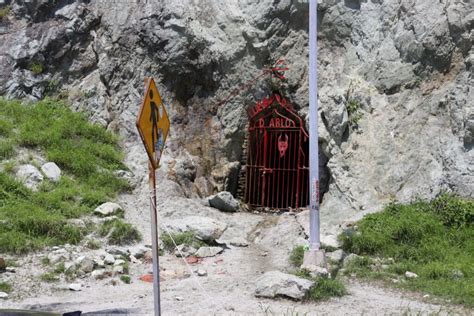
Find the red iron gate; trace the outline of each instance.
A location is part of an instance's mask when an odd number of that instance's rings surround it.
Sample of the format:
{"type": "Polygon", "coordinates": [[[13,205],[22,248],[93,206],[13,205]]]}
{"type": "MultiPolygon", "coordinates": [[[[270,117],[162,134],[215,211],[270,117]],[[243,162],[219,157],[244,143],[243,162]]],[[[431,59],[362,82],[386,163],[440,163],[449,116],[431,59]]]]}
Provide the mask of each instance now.
{"type": "Polygon", "coordinates": [[[249,119],[249,125],[246,173],[246,185],[245,202],[254,207],[267,207],[281,209],[304,207],[308,205],[309,157],[309,138],[304,126],[304,121],[294,112],[290,103],[278,94],[273,94],[268,98],[264,99],[248,111],[249,119]]]}

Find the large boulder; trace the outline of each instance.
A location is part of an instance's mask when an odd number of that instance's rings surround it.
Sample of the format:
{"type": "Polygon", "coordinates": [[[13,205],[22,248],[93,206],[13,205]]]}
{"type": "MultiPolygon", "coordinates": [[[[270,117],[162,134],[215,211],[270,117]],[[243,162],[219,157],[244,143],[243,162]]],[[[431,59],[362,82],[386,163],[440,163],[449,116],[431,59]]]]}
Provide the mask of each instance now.
{"type": "Polygon", "coordinates": [[[193,232],[196,236],[199,239],[210,242],[214,241],[219,238],[226,229],[227,228],[227,224],[208,217],[194,216],[191,216],[179,219],[170,220],[162,225],[163,229],[171,234],[177,234],[185,232],[193,232]]]}
{"type": "Polygon", "coordinates": [[[238,211],[239,207],[239,202],[234,198],[230,192],[224,191],[222,192],[217,193],[219,194],[214,195],[209,198],[209,202],[210,206],[220,210],[224,212],[234,212],[238,211]]]}
{"type": "Polygon", "coordinates": [[[314,285],[315,281],[311,281],[306,279],[300,278],[294,275],[284,273],[276,271],[267,272],[256,281],[255,297],[262,297],[273,298],[279,296],[283,296],[299,300],[303,299],[309,289],[314,285]]]}

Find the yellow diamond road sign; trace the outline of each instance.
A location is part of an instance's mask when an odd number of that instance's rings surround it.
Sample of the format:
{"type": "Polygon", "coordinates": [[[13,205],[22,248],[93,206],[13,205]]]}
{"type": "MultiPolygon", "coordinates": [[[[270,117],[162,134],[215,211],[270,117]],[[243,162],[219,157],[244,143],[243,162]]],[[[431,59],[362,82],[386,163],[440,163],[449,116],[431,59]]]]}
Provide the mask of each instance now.
{"type": "Polygon", "coordinates": [[[136,123],[139,133],[144,144],[151,163],[154,169],[158,168],[166,139],[169,131],[170,123],[169,119],[160,95],[154,82],[153,78],[149,78],[146,90],[146,94],[141,107],[136,123]]]}

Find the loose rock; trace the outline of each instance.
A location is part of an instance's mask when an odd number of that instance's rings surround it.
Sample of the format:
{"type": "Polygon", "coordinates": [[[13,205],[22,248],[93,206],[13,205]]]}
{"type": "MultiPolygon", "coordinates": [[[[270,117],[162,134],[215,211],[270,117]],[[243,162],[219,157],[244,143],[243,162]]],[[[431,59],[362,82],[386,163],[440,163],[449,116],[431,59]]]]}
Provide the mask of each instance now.
{"type": "Polygon", "coordinates": [[[405,272],[405,277],[409,279],[419,278],[418,277],[418,275],[412,272],[408,271],[405,272]]]}
{"type": "Polygon", "coordinates": [[[43,181],[43,176],[39,170],[34,166],[29,164],[27,164],[19,167],[16,173],[16,175],[25,185],[27,187],[35,191],[37,187],[40,182],[43,181]]]}
{"type": "Polygon", "coordinates": [[[107,254],[104,259],[104,263],[108,265],[110,265],[114,264],[115,260],[114,256],[110,254],[107,254]]]}
{"type": "Polygon", "coordinates": [[[350,254],[346,257],[345,258],[343,262],[343,266],[346,267],[352,262],[355,260],[358,260],[356,259],[361,258],[361,256],[354,254],[350,254]]]}
{"type": "Polygon", "coordinates": [[[107,273],[105,269],[98,269],[100,270],[96,270],[91,273],[91,275],[93,278],[98,280],[103,279],[105,278],[107,273]]]}
{"type": "Polygon", "coordinates": [[[46,162],[41,168],[41,170],[46,177],[47,178],[52,181],[54,182],[58,182],[60,179],[61,175],[61,171],[59,167],[53,162],[46,162]]]}
{"type": "Polygon", "coordinates": [[[198,276],[207,276],[207,271],[203,269],[198,269],[196,272],[198,276]]]}
{"type": "Polygon", "coordinates": [[[8,294],[4,292],[0,292],[0,299],[7,299],[8,298],[8,294]]]}
{"type": "Polygon", "coordinates": [[[73,283],[68,286],[69,290],[74,291],[81,291],[82,289],[82,285],[78,283],[73,283]]]}
{"type": "Polygon", "coordinates": [[[333,262],[338,263],[342,261],[344,257],[344,251],[340,249],[337,250],[332,252],[328,252],[326,255],[329,260],[333,262]]]}
{"type": "Polygon", "coordinates": [[[262,297],[273,298],[279,296],[284,296],[299,300],[303,298],[308,290],[313,286],[315,282],[277,271],[267,272],[256,281],[255,297],[262,297]]]}
{"type": "Polygon", "coordinates": [[[219,238],[226,229],[227,228],[227,224],[208,217],[194,216],[191,216],[180,219],[171,220],[164,224],[163,225],[165,229],[163,230],[168,230],[172,234],[176,234],[186,232],[194,232],[196,235],[196,237],[204,241],[213,241],[219,238]]]}
{"type": "Polygon", "coordinates": [[[209,202],[210,206],[220,210],[224,212],[234,212],[238,211],[240,203],[234,198],[230,192],[224,191],[223,191],[209,198],[209,202]]]}
{"type": "Polygon", "coordinates": [[[55,250],[48,254],[49,263],[53,265],[60,262],[69,260],[70,258],[70,254],[64,249],[57,249],[59,250],[55,250]]]}
{"type": "Polygon", "coordinates": [[[201,258],[206,257],[212,257],[222,252],[223,250],[223,248],[219,247],[201,247],[195,254],[196,256],[201,258]]]}
{"type": "Polygon", "coordinates": [[[188,257],[196,252],[196,250],[194,247],[184,244],[180,244],[182,245],[178,245],[176,250],[175,253],[176,257],[188,257]]]}
{"type": "Polygon", "coordinates": [[[123,211],[122,207],[119,205],[115,203],[110,202],[106,202],[97,207],[94,211],[94,214],[97,215],[104,217],[115,215],[120,215],[123,211]]]}

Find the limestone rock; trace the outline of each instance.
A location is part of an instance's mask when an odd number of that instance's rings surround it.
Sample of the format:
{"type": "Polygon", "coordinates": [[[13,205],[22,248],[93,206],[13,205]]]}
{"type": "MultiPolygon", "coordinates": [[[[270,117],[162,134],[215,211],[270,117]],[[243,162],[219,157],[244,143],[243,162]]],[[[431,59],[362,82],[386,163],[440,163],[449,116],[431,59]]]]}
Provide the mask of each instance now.
{"type": "Polygon", "coordinates": [[[207,276],[207,271],[203,269],[198,269],[196,272],[197,275],[200,276],[207,276]]]}
{"type": "Polygon", "coordinates": [[[89,273],[93,271],[94,267],[94,262],[93,260],[89,258],[84,256],[81,256],[74,261],[74,262],[77,268],[83,272],[85,273],[89,273]]]}
{"type": "Polygon", "coordinates": [[[411,279],[418,278],[418,275],[415,273],[408,271],[405,272],[405,276],[407,279],[411,279]]]}
{"type": "Polygon", "coordinates": [[[64,249],[59,249],[53,251],[48,254],[48,257],[50,264],[54,265],[55,264],[66,261],[70,259],[70,255],[68,251],[64,249]]]}
{"type": "Polygon", "coordinates": [[[114,264],[115,260],[114,256],[110,254],[107,254],[104,258],[104,262],[106,265],[110,265],[114,264]]]}
{"type": "Polygon", "coordinates": [[[206,241],[213,241],[219,238],[226,229],[227,228],[227,224],[214,219],[208,217],[194,216],[190,216],[181,219],[169,220],[163,224],[164,228],[172,234],[187,232],[194,232],[199,239],[206,241]]]}
{"type": "Polygon", "coordinates": [[[82,284],[76,283],[71,283],[73,284],[69,284],[68,288],[70,289],[68,290],[75,291],[81,291],[82,289],[82,284]]]}
{"type": "Polygon", "coordinates": [[[209,198],[209,202],[210,206],[218,209],[224,212],[234,212],[238,211],[240,203],[234,198],[230,192],[224,191],[223,191],[209,198]]]}
{"type": "Polygon", "coordinates": [[[327,258],[331,261],[335,263],[337,263],[341,262],[344,258],[344,251],[341,249],[337,249],[339,250],[334,250],[336,251],[326,253],[327,258]]]}
{"type": "Polygon", "coordinates": [[[9,297],[7,293],[3,292],[0,292],[0,299],[7,299],[9,297]]]}
{"type": "Polygon", "coordinates": [[[104,217],[106,217],[116,215],[120,215],[123,211],[122,207],[119,205],[115,203],[110,202],[106,202],[97,207],[94,211],[94,214],[104,217]]]}
{"type": "Polygon", "coordinates": [[[61,176],[61,171],[59,167],[53,162],[48,162],[43,165],[42,164],[41,170],[46,177],[47,178],[50,180],[54,182],[58,182],[60,180],[61,176]]]}
{"type": "Polygon", "coordinates": [[[349,255],[345,257],[343,262],[343,266],[346,267],[352,262],[357,259],[361,258],[361,256],[354,254],[349,254],[349,255]]]}
{"type": "Polygon", "coordinates": [[[274,298],[278,296],[283,296],[298,300],[301,300],[309,289],[313,286],[315,282],[277,271],[271,271],[266,273],[258,279],[256,281],[255,297],[261,297],[274,298]]]}
{"type": "Polygon", "coordinates": [[[185,244],[182,244],[178,245],[176,250],[175,253],[176,257],[187,257],[196,253],[196,249],[193,247],[185,244]]]}
{"type": "Polygon", "coordinates": [[[27,165],[21,165],[18,169],[16,173],[16,175],[25,185],[27,187],[35,191],[37,187],[40,182],[43,181],[43,176],[39,170],[34,166],[29,164],[25,164],[27,165]]]}
{"type": "Polygon", "coordinates": [[[105,269],[101,269],[97,270],[94,270],[91,274],[92,278],[97,279],[97,280],[104,279],[107,275],[107,273],[105,269]]]}
{"type": "Polygon", "coordinates": [[[211,257],[215,256],[223,251],[223,248],[219,247],[200,247],[196,253],[195,252],[195,256],[202,258],[205,257],[211,257]]]}

